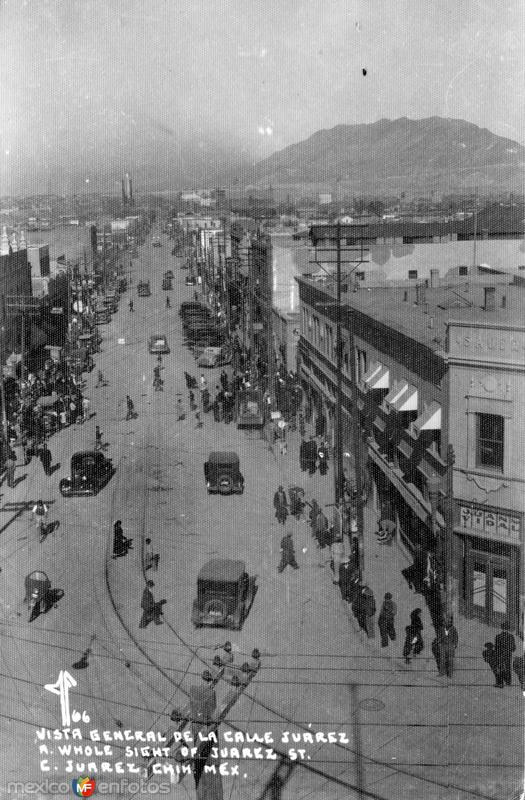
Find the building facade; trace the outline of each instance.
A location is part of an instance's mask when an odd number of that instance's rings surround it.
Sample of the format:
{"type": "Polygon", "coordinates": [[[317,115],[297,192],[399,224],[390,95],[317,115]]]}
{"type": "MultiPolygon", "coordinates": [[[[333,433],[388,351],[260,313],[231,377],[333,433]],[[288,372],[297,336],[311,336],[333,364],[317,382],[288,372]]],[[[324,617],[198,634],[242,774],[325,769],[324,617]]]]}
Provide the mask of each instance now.
{"type": "MultiPolygon", "coordinates": [[[[356,465],[363,475],[368,499],[379,517],[394,521],[400,541],[410,553],[421,547],[443,578],[446,540],[450,539],[452,559],[448,572],[455,610],[466,615],[476,615],[494,626],[505,620],[518,630],[523,592],[523,522],[524,472],[518,452],[525,435],[522,395],[525,352],[522,341],[523,329],[515,324],[525,305],[525,288],[509,278],[491,285],[448,283],[429,288],[422,294],[411,286],[344,292],[340,318],[342,330],[342,405],[344,458],[349,469],[353,466],[353,428],[357,425],[362,439],[363,463],[356,465]],[[357,376],[356,406],[353,402],[352,374],[357,376]],[[477,335],[478,326],[486,332],[488,324],[491,334],[477,335]]],[[[299,349],[299,374],[316,416],[322,416],[327,434],[333,441],[337,386],[336,359],[337,318],[335,282],[306,275],[298,278],[301,314],[299,349]]]]}

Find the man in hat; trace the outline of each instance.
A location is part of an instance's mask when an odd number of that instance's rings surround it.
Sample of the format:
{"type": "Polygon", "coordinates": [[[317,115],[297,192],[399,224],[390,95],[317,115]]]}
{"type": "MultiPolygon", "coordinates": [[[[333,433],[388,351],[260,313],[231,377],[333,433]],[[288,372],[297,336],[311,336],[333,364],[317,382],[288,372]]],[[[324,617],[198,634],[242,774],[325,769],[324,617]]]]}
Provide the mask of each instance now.
{"type": "Polygon", "coordinates": [[[139,624],[139,628],[145,628],[153,620],[157,626],[163,623],[160,618],[162,614],[162,605],[167,601],[163,600],[155,602],[153,594],[151,590],[154,586],[154,582],[152,580],[148,580],[142,596],[141,607],[143,611],[142,619],[139,624]]]}
{"type": "Polygon", "coordinates": [[[436,651],[438,659],[438,668],[439,674],[443,676],[452,677],[454,665],[454,657],[458,642],[458,633],[453,623],[453,619],[450,615],[445,618],[443,625],[438,629],[436,643],[436,651]]]}
{"type": "Polygon", "coordinates": [[[378,625],[381,641],[381,645],[383,648],[388,646],[389,640],[394,641],[396,640],[395,621],[395,616],[397,612],[397,608],[395,603],[392,598],[392,594],[388,592],[385,593],[383,602],[378,617],[378,625]]]}
{"type": "Polygon", "coordinates": [[[294,546],[291,533],[288,532],[281,540],[281,560],[278,568],[278,572],[281,573],[288,564],[294,569],[297,570],[298,566],[296,562],[294,546]]]}

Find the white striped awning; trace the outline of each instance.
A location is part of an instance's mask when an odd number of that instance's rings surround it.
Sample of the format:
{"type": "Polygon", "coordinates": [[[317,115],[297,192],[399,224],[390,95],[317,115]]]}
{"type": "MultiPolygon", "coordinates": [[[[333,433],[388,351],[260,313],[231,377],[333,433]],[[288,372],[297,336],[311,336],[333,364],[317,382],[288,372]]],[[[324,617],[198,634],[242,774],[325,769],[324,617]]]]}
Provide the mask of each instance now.
{"type": "Polygon", "coordinates": [[[385,399],[388,404],[398,412],[418,411],[418,393],[417,388],[409,384],[405,381],[402,381],[400,387],[399,385],[394,396],[392,391],[385,399]]]}
{"type": "Polygon", "coordinates": [[[426,406],[422,414],[415,420],[413,424],[418,434],[423,430],[441,430],[441,407],[437,402],[433,402],[426,406]]]}
{"type": "Polygon", "coordinates": [[[364,382],[369,390],[384,389],[389,389],[390,381],[389,369],[378,362],[364,377],[364,382]]]}

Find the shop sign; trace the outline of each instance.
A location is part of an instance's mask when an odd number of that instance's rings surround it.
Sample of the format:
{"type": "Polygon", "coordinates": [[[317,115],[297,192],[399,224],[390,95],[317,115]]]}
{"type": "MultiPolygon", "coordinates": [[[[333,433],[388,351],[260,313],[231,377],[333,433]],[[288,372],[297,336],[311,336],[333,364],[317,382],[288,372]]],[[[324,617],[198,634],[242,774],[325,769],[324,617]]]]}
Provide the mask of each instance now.
{"type": "Polygon", "coordinates": [[[488,510],[477,506],[460,504],[460,522],[459,527],[463,531],[484,537],[505,541],[515,544],[520,544],[521,536],[521,528],[519,515],[497,510],[488,510]]]}

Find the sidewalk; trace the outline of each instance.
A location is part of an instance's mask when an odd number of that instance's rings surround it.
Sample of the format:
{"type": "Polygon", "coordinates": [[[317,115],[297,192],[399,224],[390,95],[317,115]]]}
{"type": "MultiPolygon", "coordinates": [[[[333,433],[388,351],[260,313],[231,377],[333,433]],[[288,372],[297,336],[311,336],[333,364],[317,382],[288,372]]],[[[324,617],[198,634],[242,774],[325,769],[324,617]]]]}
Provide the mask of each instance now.
{"type": "MultiPolygon", "coordinates": [[[[431,657],[431,644],[436,636],[424,596],[411,590],[402,574],[402,570],[411,564],[412,560],[400,543],[395,539],[391,545],[381,545],[374,534],[378,523],[378,516],[368,503],[364,509],[364,569],[365,583],[372,589],[376,602],[375,637],[369,640],[360,630],[348,604],[341,600],[339,587],[334,584],[334,597],[345,609],[350,622],[363,639],[369,649],[396,660],[403,669],[411,669],[403,662],[402,651],[406,627],[410,621],[410,614],[416,607],[422,610],[424,649],[422,656],[431,657]],[[397,641],[382,649],[377,626],[377,618],[385,592],[390,592],[398,608],[395,623],[397,641]]],[[[279,481],[287,491],[289,485],[299,485],[305,489],[305,498],[310,502],[314,497],[322,505],[329,520],[334,499],[334,485],[333,460],[329,464],[328,474],[321,476],[318,471],[313,476],[301,471],[299,464],[299,447],[301,438],[298,432],[287,432],[287,455],[280,455],[277,446],[268,445],[275,461],[279,479],[276,474],[276,488],[279,481]]],[[[494,641],[500,629],[489,626],[476,619],[469,619],[457,614],[454,620],[459,639],[455,669],[459,681],[461,672],[480,675],[480,681],[491,683],[492,673],[482,657],[485,642],[494,641]],[[476,672],[471,671],[475,662],[476,672]]],[[[513,688],[505,690],[518,696],[519,688],[516,677],[513,673],[513,688]]],[[[516,656],[523,651],[523,642],[516,636],[516,656]]],[[[306,425],[306,438],[313,434],[313,425],[306,425]]],[[[330,562],[329,551],[325,549],[325,562],[330,562]]],[[[328,579],[333,579],[331,571],[327,570],[328,579]]],[[[417,662],[417,657],[412,660],[413,664],[417,662]]]]}

